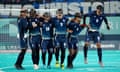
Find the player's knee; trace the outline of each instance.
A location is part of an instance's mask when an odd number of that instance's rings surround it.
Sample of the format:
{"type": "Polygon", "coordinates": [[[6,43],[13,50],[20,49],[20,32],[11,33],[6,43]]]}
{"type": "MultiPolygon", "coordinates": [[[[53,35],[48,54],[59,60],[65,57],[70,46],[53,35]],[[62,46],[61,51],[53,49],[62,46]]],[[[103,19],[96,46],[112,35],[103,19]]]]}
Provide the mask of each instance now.
{"type": "Polygon", "coordinates": [[[98,43],[96,44],[97,48],[101,48],[101,43],[98,43]]]}

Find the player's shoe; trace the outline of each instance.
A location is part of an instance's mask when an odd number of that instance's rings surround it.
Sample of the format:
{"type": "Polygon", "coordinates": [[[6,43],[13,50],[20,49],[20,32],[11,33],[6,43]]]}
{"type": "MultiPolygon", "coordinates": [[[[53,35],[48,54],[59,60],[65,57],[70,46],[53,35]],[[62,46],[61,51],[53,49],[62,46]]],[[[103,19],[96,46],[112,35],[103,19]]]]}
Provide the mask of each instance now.
{"type": "Polygon", "coordinates": [[[85,58],[84,61],[85,64],[88,64],[87,58],[85,58]]]}
{"type": "Polygon", "coordinates": [[[46,65],[43,65],[43,69],[46,69],[47,68],[46,65]]]}
{"type": "Polygon", "coordinates": [[[57,68],[60,67],[59,60],[58,62],[57,60],[55,65],[57,68]]]}
{"type": "Polygon", "coordinates": [[[64,64],[61,64],[61,68],[63,71],[64,67],[64,64]]]}
{"type": "Polygon", "coordinates": [[[100,66],[103,67],[104,67],[104,64],[101,62],[99,62],[100,66]]]}
{"type": "Polygon", "coordinates": [[[47,69],[51,69],[51,66],[49,65],[48,64],[47,69]]]}
{"type": "Polygon", "coordinates": [[[73,64],[69,64],[68,66],[67,64],[67,68],[72,69],[73,68],[73,64]]]}
{"type": "Polygon", "coordinates": [[[39,66],[36,64],[34,64],[34,69],[37,70],[39,69],[39,66]]]}
{"type": "Polygon", "coordinates": [[[17,64],[14,65],[17,70],[24,70],[24,68],[20,65],[15,65],[17,64]]]}

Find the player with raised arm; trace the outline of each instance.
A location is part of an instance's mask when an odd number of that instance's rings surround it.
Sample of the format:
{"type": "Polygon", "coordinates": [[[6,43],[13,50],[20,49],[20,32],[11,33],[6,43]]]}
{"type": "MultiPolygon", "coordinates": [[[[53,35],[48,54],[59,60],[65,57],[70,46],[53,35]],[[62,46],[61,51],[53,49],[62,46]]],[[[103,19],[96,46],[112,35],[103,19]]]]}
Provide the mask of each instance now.
{"type": "Polygon", "coordinates": [[[101,26],[103,21],[104,21],[106,25],[108,30],[110,30],[110,28],[107,20],[106,17],[103,12],[104,9],[102,5],[98,5],[95,12],[94,10],[92,13],[88,14],[85,15],[83,21],[84,19],[84,24],[86,24],[86,18],[87,16],[90,17],[90,20],[86,34],[85,42],[84,49],[84,60],[86,64],[88,63],[87,60],[87,53],[90,39],[91,40],[93,40],[96,45],[97,49],[97,50],[99,61],[100,66],[103,67],[102,56],[101,40],[101,39],[99,30],[101,26]]]}

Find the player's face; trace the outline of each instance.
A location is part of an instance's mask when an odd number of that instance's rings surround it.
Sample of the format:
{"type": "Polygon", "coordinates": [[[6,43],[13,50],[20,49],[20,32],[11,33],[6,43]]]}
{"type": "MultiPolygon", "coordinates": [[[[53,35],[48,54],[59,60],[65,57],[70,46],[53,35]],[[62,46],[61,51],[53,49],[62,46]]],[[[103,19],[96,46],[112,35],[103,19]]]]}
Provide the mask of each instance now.
{"type": "Polygon", "coordinates": [[[99,16],[102,12],[102,10],[98,9],[97,8],[97,13],[99,16]]]}
{"type": "Polygon", "coordinates": [[[45,19],[45,20],[49,21],[50,19],[49,15],[48,17],[44,17],[45,19]]]}
{"type": "Polygon", "coordinates": [[[81,18],[77,17],[76,18],[76,23],[80,23],[81,22],[81,18]]]}
{"type": "Polygon", "coordinates": [[[31,12],[30,15],[32,17],[34,17],[36,14],[37,13],[31,12]]]}
{"type": "Polygon", "coordinates": [[[27,16],[27,13],[26,12],[22,12],[21,15],[23,16],[27,16]]]}
{"type": "Polygon", "coordinates": [[[63,17],[63,14],[57,14],[57,18],[60,19],[63,17]]]}

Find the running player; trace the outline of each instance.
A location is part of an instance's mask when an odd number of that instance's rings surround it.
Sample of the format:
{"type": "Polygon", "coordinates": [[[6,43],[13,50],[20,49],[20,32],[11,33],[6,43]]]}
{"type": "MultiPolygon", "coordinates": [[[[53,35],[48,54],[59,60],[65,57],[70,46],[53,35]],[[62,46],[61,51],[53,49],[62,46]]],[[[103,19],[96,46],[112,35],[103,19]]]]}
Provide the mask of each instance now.
{"type": "Polygon", "coordinates": [[[90,23],[87,30],[85,42],[84,49],[84,60],[86,64],[88,63],[87,60],[87,53],[90,39],[91,41],[91,38],[94,42],[95,43],[96,43],[97,50],[98,54],[99,62],[100,66],[103,67],[102,56],[102,52],[101,43],[100,39],[101,41],[100,37],[99,30],[102,24],[103,19],[106,25],[108,30],[110,30],[110,28],[108,24],[108,22],[103,12],[103,8],[104,9],[102,5],[98,5],[96,11],[94,11],[90,14],[84,16],[84,24],[87,24],[85,23],[86,19],[86,16],[89,16],[90,18],[90,23]]]}
{"type": "Polygon", "coordinates": [[[18,56],[17,60],[15,64],[16,69],[21,70],[19,69],[24,69],[22,66],[22,61],[23,63],[24,56],[28,47],[27,42],[27,38],[25,34],[27,33],[27,28],[28,24],[27,19],[27,10],[23,10],[25,9],[21,10],[20,15],[20,17],[18,19],[18,26],[19,36],[18,36],[20,40],[20,43],[21,51],[18,56]]]}
{"type": "Polygon", "coordinates": [[[34,66],[35,71],[37,69],[39,69],[39,65],[38,67],[39,63],[39,50],[41,46],[41,37],[40,28],[40,24],[39,26],[40,21],[38,17],[36,17],[36,11],[33,9],[32,8],[30,12],[29,25],[29,36],[30,34],[29,40],[30,46],[32,50],[32,59],[34,66]]]}
{"type": "Polygon", "coordinates": [[[68,64],[67,62],[67,68],[73,68],[73,64],[72,63],[76,56],[78,51],[78,38],[79,34],[83,29],[86,25],[84,24],[80,24],[81,18],[82,17],[80,13],[76,13],[75,16],[68,25],[68,29],[69,27],[68,31],[70,36],[69,35],[68,42],[69,54],[67,60],[68,64]]]}
{"type": "Polygon", "coordinates": [[[47,68],[50,69],[51,68],[50,65],[52,59],[53,49],[53,25],[51,19],[50,21],[51,17],[50,14],[51,13],[45,12],[43,15],[44,20],[42,24],[42,33],[41,31],[42,41],[41,45],[42,49],[42,59],[44,68],[46,68],[46,53],[48,50],[48,59],[47,68]]]}
{"type": "Polygon", "coordinates": [[[55,31],[55,49],[56,63],[56,67],[59,67],[59,50],[61,50],[61,62],[60,66],[63,70],[64,68],[64,63],[65,55],[65,51],[67,43],[66,44],[67,38],[66,39],[67,31],[67,25],[68,19],[64,16],[63,15],[63,10],[62,9],[58,9],[56,13],[57,13],[57,15],[54,19],[53,17],[55,31]]]}

